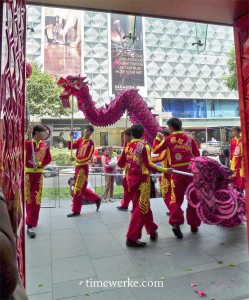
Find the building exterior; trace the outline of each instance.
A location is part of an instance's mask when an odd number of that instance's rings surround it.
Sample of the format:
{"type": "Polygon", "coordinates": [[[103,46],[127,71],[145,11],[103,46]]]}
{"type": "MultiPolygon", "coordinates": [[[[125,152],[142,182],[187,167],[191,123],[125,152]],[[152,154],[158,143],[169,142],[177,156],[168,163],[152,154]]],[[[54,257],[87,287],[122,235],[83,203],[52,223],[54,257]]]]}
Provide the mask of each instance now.
{"type": "MultiPolygon", "coordinates": [[[[59,55],[65,55],[64,67],[68,75],[81,72],[89,79],[92,96],[99,107],[112,100],[115,92],[113,88],[116,76],[113,71],[118,64],[117,71],[120,75],[126,69],[130,68],[130,74],[137,73],[140,78],[131,75],[127,76],[135,82],[147,104],[154,107],[154,112],[159,115],[158,120],[163,127],[171,116],[182,118],[185,129],[190,132],[197,138],[199,143],[206,139],[214,138],[218,140],[229,139],[227,132],[231,126],[240,125],[237,93],[229,91],[222,81],[222,77],[227,74],[227,64],[228,54],[234,46],[233,31],[231,27],[208,25],[206,39],[201,40],[206,43],[206,49],[199,54],[195,45],[198,27],[195,23],[143,17],[139,22],[134,36],[136,36],[132,51],[139,59],[135,69],[126,57],[126,65],[116,61],[113,55],[114,50],[120,55],[129,42],[129,38],[119,41],[115,40],[114,26],[118,25],[119,33],[122,29],[120,23],[125,24],[125,16],[98,12],[61,10],[57,12],[53,12],[48,8],[33,6],[28,6],[28,25],[35,30],[27,33],[27,60],[40,62],[48,72],[65,72],[61,69],[50,69],[53,61],[55,65],[62,59],[59,55]],[[68,31],[66,40],[62,33],[67,26],[68,20],[72,20],[71,15],[78,21],[71,21],[71,27],[68,31]],[[58,50],[55,56],[53,51],[59,42],[58,50]],[[52,27],[53,32],[53,36],[48,34],[52,27]],[[57,38],[57,40],[53,45],[53,40],[57,38]]],[[[109,129],[101,128],[96,131],[96,143],[102,145],[101,139],[108,131],[109,138],[108,143],[121,145],[121,138],[110,138],[115,131],[118,136],[124,130],[126,123],[125,118],[119,125],[109,129]]],[[[122,80],[118,85],[127,87],[122,80]]]]}

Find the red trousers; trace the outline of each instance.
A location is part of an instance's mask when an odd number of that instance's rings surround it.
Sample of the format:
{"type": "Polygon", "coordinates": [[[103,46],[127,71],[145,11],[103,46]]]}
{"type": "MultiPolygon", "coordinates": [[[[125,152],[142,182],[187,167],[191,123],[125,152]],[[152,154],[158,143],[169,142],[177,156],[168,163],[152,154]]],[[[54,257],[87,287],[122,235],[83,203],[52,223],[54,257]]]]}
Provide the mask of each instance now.
{"type": "Polygon", "coordinates": [[[25,191],[26,213],[26,225],[32,227],[36,227],[38,223],[40,207],[42,197],[43,177],[43,173],[26,173],[25,176],[25,191]]]}
{"type": "Polygon", "coordinates": [[[87,189],[88,176],[89,172],[89,166],[87,165],[84,165],[80,166],[76,166],[75,171],[76,180],[73,199],[72,211],[76,213],[80,213],[81,212],[82,200],[83,197],[87,198],[87,200],[91,202],[95,202],[99,197],[98,195],[93,192],[89,189],[87,189]]]}
{"type": "Polygon", "coordinates": [[[162,196],[165,203],[169,210],[169,204],[167,200],[167,195],[170,191],[171,175],[171,174],[164,173],[163,172],[162,177],[159,178],[161,190],[162,196]]]}
{"type": "Polygon", "coordinates": [[[123,199],[121,201],[121,206],[125,208],[128,208],[129,204],[131,200],[131,197],[128,187],[126,176],[125,176],[122,181],[122,183],[124,191],[123,199]]]}
{"type": "MultiPolygon", "coordinates": [[[[188,185],[193,181],[193,178],[189,176],[173,173],[172,172],[171,179],[171,185],[170,189],[165,198],[165,202],[170,211],[170,215],[169,222],[172,225],[176,223],[180,225],[184,223],[184,213],[181,207],[184,200],[184,196],[188,185]]],[[[188,204],[186,212],[187,223],[191,226],[197,227],[200,226],[201,222],[196,213],[196,209],[192,207],[188,204]]],[[[175,170],[178,170],[190,173],[190,170],[188,166],[182,166],[180,167],[175,167],[175,170]]],[[[197,195],[193,195],[193,202],[197,204],[198,200],[197,195]]]]}
{"type": "Polygon", "coordinates": [[[130,240],[136,240],[141,239],[143,226],[145,226],[147,234],[152,234],[157,230],[158,226],[154,223],[153,219],[153,215],[150,206],[150,177],[146,175],[142,175],[138,183],[133,186],[128,183],[129,188],[131,197],[132,197],[133,207],[131,219],[126,237],[130,240]]]}

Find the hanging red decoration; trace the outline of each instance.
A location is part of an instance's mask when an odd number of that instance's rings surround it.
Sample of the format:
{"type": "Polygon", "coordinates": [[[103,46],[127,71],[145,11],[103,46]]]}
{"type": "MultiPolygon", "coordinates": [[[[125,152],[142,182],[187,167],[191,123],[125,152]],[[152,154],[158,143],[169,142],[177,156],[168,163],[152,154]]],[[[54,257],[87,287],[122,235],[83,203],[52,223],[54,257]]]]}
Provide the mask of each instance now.
{"type": "Polygon", "coordinates": [[[32,72],[32,66],[28,63],[26,63],[26,79],[27,79],[31,76],[32,72]]]}

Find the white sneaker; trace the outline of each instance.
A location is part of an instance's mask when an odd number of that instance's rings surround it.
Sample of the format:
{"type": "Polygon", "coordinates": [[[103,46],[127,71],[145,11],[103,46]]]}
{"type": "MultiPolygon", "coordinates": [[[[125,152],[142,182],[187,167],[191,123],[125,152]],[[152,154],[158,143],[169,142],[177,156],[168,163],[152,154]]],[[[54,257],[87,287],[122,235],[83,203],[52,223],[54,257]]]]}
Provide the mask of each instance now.
{"type": "Polygon", "coordinates": [[[36,233],[34,232],[33,228],[28,228],[27,231],[27,235],[31,238],[35,238],[36,237],[36,233]]]}
{"type": "Polygon", "coordinates": [[[114,199],[110,198],[109,201],[110,202],[114,202],[114,199]]]}

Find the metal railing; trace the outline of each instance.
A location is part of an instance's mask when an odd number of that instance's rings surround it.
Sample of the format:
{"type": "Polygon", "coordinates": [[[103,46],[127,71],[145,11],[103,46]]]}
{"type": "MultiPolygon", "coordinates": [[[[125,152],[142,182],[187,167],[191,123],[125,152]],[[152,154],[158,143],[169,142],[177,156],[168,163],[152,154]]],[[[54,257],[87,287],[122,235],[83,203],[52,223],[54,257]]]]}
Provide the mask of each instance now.
{"type": "MultiPolygon", "coordinates": [[[[42,199],[42,208],[56,208],[57,206],[62,207],[63,202],[67,201],[71,201],[70,188],[68,180],[75,175],[75,170],[73,166],[56,166],[53,171],[44,171],[44,174],[49,174],[52,176],[45,176],[43,184],[43,196],[46,189],[50,188],[51,197],[42,199]],[[66,197],[62,196],[61,189],[66,187],[64,194],[66,189],[66,197]],[[48,205],[44,204],[48,203],[48,205]]],[[[101,197],[103,196],[105,189],[105,178],[106,174],[103,167],[90,167],[89,171],[88,181],[91,185],[96,193],[101,197]]],[[[122,179],[124,176],[122,169],[116,167],[116,173],[106,173],[110,176],[113,176],[118,179],[118,185],[116,179],[114,186],[114,193],[119,196],[114,198],[121,199],[123,196],[123,192],[122,179]],[[120,188],[117,187],[120,186],[120,188]]],[[[160,185],[157,179],[157,183],[156,185],[158,193],[160,197],[160,185]]],[[[157,178],[163,175],[157,173],[155,174],[151,174],[151,177],[157,178]]]]}
{"type": "MultiPolygon", "coordinates": [[[[46,208],[54,208],[58,205],[60,207],[64,205],[61,205],[62,200],[67,200],[67,201],[71,199],[70,191],[70,187],[68,183],[69,178],[74,177],[75,173],[74,167],[70,166],[56,166],[53,171],[44,170],[43,193],[43,203],[41,207],[46,208]],[[67,187],[68,191],[67,197],[62,197],[61,192],[61,188],[65,188],[63,187],[67,187]],[[51,198],[44,198],[44,190],[47,195],[46,189],[50,188],[51,194],[51,198]],[[46,202],[49,202],[49,205],[45,205],[46,202]]],[[[88,181],[93,188],[93,190],[102,197],[105,189],[105,177],[106,173],[104,172],[104,168],[100,167],[90,167],[89,171],[88,181]],[[101,191],[97,193],[96,190],[101,191]]],[[[111,174],[108,173],[109,176],[113,176],[119,178],[124,176],[123,171],[117,167],[117,173],[111,174]]],[[[122,193],[119,198],[121,198],[123,194],[122,180],[120,180],[119,184],[115,184],[114,188],[115,190],[115,186],[122,186],[122,193]]]]}

